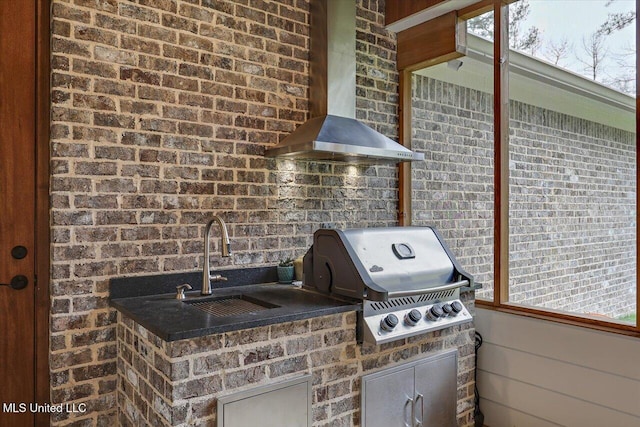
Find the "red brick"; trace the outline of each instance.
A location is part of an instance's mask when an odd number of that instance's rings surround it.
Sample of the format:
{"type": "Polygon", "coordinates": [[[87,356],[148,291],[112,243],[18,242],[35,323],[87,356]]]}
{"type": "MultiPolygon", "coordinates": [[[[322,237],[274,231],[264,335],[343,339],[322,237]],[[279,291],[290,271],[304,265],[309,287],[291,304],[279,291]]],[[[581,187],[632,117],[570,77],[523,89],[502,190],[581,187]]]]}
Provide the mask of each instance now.
{"type": "Polygon", "coordinates": [[[176,43],[177,39],[177,35],[175,30],[168,30],[160,27],[149,25],[142,24],[138,24],[137,33],[140,37],[153,39],[169,43],[176,43]]]}
{"type": "Polygon", "coordinates": [[[160,44],[156,42],[144,39],[139,37],[130,36],[123,35],[121,38],[121,48],[128,50],[136,51],[147,54],[160,55],[160,44]]]}
{"type": "Polygon", "coordinates": [[[162,15],[162,22],[163,26],[180,30],[188,31],[195,34],[198,32],[198,24],[191,20],[176,16],[177,15],[167,14],[166,13],[162,15]]]}
{"type": "Polygon", "coordinates": [[[144,21],[156,23],[160,22],[160,14],[155,10],[151,8],[141,7],[132,4],[124,3],[120,3],[118,14],[123,17],[132,18],[138,21],[144,21]]]}
{"type": "Polygon", "coordinates": [[[162,76],[162,86],[164,87],[177,89],[191,91],[198,91],[198,80],[192,79],[170,75],[166,74],[162,76]]]}
{"type": "Polygon", "coordinates": [[[118,35],[114,32],[103,29],[92,27],[77,25],[74,28],[74,38],[80,40],[85,40],[113,46],[117,46],[118,40],[118,35]]]}
{"type": "Polygon", "coordinates": [[[184,17],[191,18],[205,22],[212,22],[215,16],[214,12],[207,9],[198,7],[183,3],[180,5],[179,14],[184,17]]]}
{"type": "Polygon", "coordinates": [[[72,71],[76,72],[76,73],[93,75],[105,78],[113,78],[117,76],[117,72],[114,66],[108,63],[93,61],[88,61],[81,59],[74,59],[72,62],[72,71]]]}

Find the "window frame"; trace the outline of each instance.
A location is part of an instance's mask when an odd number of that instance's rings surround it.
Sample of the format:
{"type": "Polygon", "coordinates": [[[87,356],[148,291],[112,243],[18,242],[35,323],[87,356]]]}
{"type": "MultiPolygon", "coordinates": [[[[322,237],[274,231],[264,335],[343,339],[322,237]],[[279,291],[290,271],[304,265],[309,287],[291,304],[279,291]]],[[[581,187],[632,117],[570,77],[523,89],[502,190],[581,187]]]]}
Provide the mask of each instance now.
{"type": "MultiPolygon", "coordinates": [[[[508,75],[509,65],[508,25],[508,5],[514,0],[485,0],[459,11],[458,17],[465,20],[493,9],[495,18],[493,67],[494,87],[494,250],[494,285],[493,300],[477,299],[475,303],[478,307],[560,323],[567,324],[620,334],[640,337],[640,316],[636,316],[636,325],[624,324],[573,313],[569,313],[509,303],[509,108],[508,75]]],[[[399,137],[401,144],[411,147],[411,73],[425,64],[417,62],[399,69],[399,137]]],[[[411,225],[411,163],[399,163],[399,205],[398,220],[400,226],[411,225]]],[[[638,137],[640,133],[640,89],[636,83],[636,223],[638,224],[640,205],[638,190],[640,186],[640,141],[638,137]]],[[[636,266],[636,312],[640,312],[640,275],[636,266]]],[[[636,46],[640,45],[640,20],[636,18],[636,46]]],[[[638,260],[640,241],[640,233],[636,232],[636,260],[638,260]]],[[[636,55],[636,71],[640,65],[640,55],[636,55]]],[[[636,10],[640,10],[640,0],[635,1],[636,10]]],[[[398,55],[404,47],[398,44],[398,55]]],[[[429,43],[428,35],[425,35],[424,43],[429,43]]],[[[447,60],[444,56],[440,62],[447,60]]]]}

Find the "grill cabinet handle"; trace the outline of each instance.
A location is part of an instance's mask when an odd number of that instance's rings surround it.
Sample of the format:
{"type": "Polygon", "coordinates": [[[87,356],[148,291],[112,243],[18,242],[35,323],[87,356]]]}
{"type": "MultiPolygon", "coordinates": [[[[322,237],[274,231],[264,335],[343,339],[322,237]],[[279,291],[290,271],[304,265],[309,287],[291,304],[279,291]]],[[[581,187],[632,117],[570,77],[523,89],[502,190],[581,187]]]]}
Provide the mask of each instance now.
{"type": "Polygon", "coordinates": [[[409,397],[408,396],[404,406],[404,426],[407,427],[412,427],[410,423],[407,418],[407,406],[411,405],[410,409],[409,418],[413,418],[414,406],[414,400],[409,397]]]}
{"type": "Polygon", "coordinates": [[[423,413],[424,409],[424,397],[422,394],[418,393],[416,398],[415,401],[414,413],[415,427],[422,427],[423,423],[424,415],[423,413]],[[417,415],[418,411],[420,415],[420,419],[418,419],[417,415]],[[420,402],[420,404],[417,403],[420,402]]]}
{"type": "Polygon", "coordinates": [[[434,292],[445,291],[458,288],[470,285],[469,280],[463,280],[448,284],[435,287],[419,289],[420,290],[403,290],[388,292],[388,298],[402,297],[418,295],[427,294],[434,292]]]}

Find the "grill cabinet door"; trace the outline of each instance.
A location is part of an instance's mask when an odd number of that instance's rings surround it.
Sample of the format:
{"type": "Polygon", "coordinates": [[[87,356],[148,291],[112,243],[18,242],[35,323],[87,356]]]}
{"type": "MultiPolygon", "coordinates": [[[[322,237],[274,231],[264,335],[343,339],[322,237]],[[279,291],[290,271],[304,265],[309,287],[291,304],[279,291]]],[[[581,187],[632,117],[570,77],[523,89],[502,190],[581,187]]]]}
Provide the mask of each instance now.
{"type": "Polygon", "coordinates": [[[414,392],[414,369],[412,365],[401,369],[390,369],[363,377],[362,382],[363,395],[362,408],[362,427],[402,427],[413,426],[412,415],[414,392]]]}
{"type": "Polygon", "coordinates": [[[217,427],[223,427],[310,427],[312,423],[311,404],[312,399],[311,376],[307,375],[302,377],[275,384],[257,387],[222,397],[218,400],[217,413],[217,427]]]}
{"type": "Polygon", "coordinates": [[[415,390],[416,394],[415,417],[422,421],[422,427],[453,427],[457,426],[456,416],[457,386],[457,351],[445,353],[439,356],[430,358],[415,366],[415,390]]]}

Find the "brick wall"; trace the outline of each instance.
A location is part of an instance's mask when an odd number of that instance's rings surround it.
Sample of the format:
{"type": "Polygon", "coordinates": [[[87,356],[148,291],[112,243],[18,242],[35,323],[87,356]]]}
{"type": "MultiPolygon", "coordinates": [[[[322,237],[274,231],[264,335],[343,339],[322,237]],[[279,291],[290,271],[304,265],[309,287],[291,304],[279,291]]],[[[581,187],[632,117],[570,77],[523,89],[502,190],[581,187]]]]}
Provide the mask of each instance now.
{"type": "Polygon", "coordinates": [[[573,312],[602,314],[614,317],[635,313],[636,265],[636,187],[635,134],[603,125],[518,103],[511,103],[514,148],[511,155],[510,226],[512,301],[573,312]]]}
{"type": "MultiPolygon", "coordinates": [[[[511,301],[536,306],[581,313],[597,313],[615,317],[635,312],[635,134],[518,102],[511,101],[510,108],[510,261],[511,301]]],[[[479,295],[490,296],[492,287],[493,245],[493,153],[492,96],[475,90],[456,86],[429,78],[415,76],[413,85],[414,149],[425,152],[427,162],[413,165],[413,206],[415,223],[433,224],[439,227],[461,262],[486,288],[479,295]]]]}
{"type": "MultiPolygon", "coordinates": [[[[234,253],[232,258],[211,257],[213,265],[272,265],[281,257],[303,254],[311,242],[312,232],[326,221],[341,227],[394,225],[397,207],[397,172],[394,166],[360,166],[265,159],[262,152],[308,118],[308,36],[309,6],[307,0],[52,0],[52,69],[51,180],[52,228],[51,379],[53,403],[87,403],[87,414],[53,414],[53,425],[114,425],[116,410],[116,313],[108,307],[108,280],[115,276],[175,271],[194,271],[201,268],[203,226],[213,213],[219,214],[228,222],[234,253]]],[[[357,116],[391,137],[397,136],[397,81],[394,38],[383,29],[383,1],[358,1],[357,44],[357,116]]]]}
{"type": "MultiPolygon", "coordinates": [[[[218,397],[307,374],[312,374],[312,405],[313,425],[319,427],[360,426],[360,376],[423,357],[424,353],[458,348],[458,398],[457,413],[459,426],[473,426],[474,366],[474,330],[470,323],[380,346],[357,345],[355,331],[356,315],[352,312],[193,339],[166,343],[122,314],[118,326],[118,343],[119,347],[118,374],[121,385],[118,390],[119,426],[151,425],[158,426],[216,425],[216,406],[218,397]]],[[[464,303],[473,310],[473,300],[464,303]]]]}

